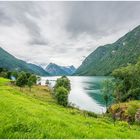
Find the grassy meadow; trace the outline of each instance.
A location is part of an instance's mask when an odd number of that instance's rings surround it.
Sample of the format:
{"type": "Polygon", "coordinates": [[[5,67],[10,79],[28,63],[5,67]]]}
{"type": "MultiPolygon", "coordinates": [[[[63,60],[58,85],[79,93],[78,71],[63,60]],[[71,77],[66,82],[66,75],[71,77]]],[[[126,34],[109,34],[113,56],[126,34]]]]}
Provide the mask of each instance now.
{"type": "Polygon", "coordinates": [[[65,108],[57,104],[53,98],[49,89],[45,86],[33,86],[31,93],[28,88],[24,88],[22,91],[17,87],[10,84],[9,80],[0,78],[0,138],[140,138],[140,126],[136,125],[129,125],[125,122],[121,122],[119,121],[114,125],[113,121],[109,118],[104,116],[99,116],[96,118],[91,116],[85,115],[87,114],[82,111],[75,109],[69,108],[65,108]]]}

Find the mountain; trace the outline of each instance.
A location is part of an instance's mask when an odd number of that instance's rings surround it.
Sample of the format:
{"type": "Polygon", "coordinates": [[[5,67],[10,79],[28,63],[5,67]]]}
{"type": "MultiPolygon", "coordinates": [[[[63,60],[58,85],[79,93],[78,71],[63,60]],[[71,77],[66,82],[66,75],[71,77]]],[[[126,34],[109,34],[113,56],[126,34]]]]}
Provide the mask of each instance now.
{"type": "Polygon", "coordinates": [[[136,63],[137,60],[140,56],[140,26],[136,27],[136,28],[129,32],[121,38],[114,43],[113,44],[109,44],[102,46],[99,47],[93,52],[88,56],[86,58],[78,69],[76,70],[75,75],[108,75],[115,69],[124,66],[128,65],[130,63],[136,63]]]}
{"type": "Polygon", "coordinates": [[[50,63],[46,68],[45,70],[52,75],[56,76],[57,74],[57,76],[62,75],[72,75],[76,70],[74,66],[66,66],[68,67],[64,66],[60,66],[53,63],[50,63]]]}
{"type": "Polygon", "coordinates": [[[49,73],[47,72],[42,68],[34,64],[28,63],[26,63],[26,62],[19,59],[18,59],[10,54],[0,47],[0,67],[6,68],[10,70],[17,70],[22,71],[20,70],[26,71],[37,74],[37,75],[41,75],[41,76],[45,75],[49,75],[49,73]]]}

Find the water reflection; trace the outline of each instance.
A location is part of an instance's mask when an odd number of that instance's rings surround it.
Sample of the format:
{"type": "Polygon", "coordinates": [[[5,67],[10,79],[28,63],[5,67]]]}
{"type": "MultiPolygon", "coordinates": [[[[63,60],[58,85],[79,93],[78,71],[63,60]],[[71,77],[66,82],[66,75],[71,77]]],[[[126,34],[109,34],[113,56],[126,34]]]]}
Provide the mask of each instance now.
{"type": "MultiPolygon", "coordinates": [[[[107,77],[93,76],[69,76],[68,78],[70,79],[71,85],[71,91],[69,95],[69,102],[73,104],[79,108],[82,109],[90,111],[97,113],[101,113],[105,112],[105,107],[104,102],[101,91],[101,85],[103,80],[107,79],[107,77]]],[[[59,78],[58,76],[55,76],[51,77],[42,77],[41,84],[44,85],[46,80],[48,79],[50,82],[52,87],[53,85],[54,87],[55,81],[58,77],[59,78]]]]}

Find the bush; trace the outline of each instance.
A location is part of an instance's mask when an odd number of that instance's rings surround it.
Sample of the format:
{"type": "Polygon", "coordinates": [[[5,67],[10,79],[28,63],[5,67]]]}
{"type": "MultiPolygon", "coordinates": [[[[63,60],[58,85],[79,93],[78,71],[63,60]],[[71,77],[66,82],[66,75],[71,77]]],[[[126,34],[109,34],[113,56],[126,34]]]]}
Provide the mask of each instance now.
{"type": "Polygon", "coordinates": [[[26,84],[27,86],[27,77],[25,72],[20,72],[16,81],[16,85],[20,87],[20,88],[25,86],[26,84]]]}
{"type": "Polygon", "coordinates": [[[56,90],[55,96],[57,100],[57,101],[60,105],[67,106],[68,104],[68,90],[62,86],[63,87],[58,87],[56,90]]]}
{"type": "Polygon", "coordinates": [[[128,98],[132,100],[139,100],[140,98],[140,88],[135,88],[137,89],[130,89],[127,95],[127,99],[128,98]]]}
{"type": "Polygon", "coordinates": [[[69,92],[71,88],[70,84],[70,80],[65,76],[60,77],[62,78],[58,78],[54,87],[54,91],[55,90],[59,87],[64,86],[62,87],[66,88],[69,92]]]}
{"type": "Polygon", "coordinates": [[[0,73],[0,77],[7,78],[8,74],[7,76],[7,72],[4,72],[4,71],[0,73]]]}
{"type": "Polygon", "coordinates": [[[116,96],[115,98],[119,99],[118,102],[124,102],[128,100],[139,100],[140,98],[140,87],[139,89],[140,85],[140,60],[137,60],[139,61],[135,64],[126,66],[127,67],[122,67],[113,71],[112,75],[115,77],[116,81],[117,85],[116,83],[115,90],[117,91],[115,95],[116,96]]]}
{"type": "Polygon", "coordinates": [[[37,79],[36,75],[33,75],[33,74],[29,76],[27,84],[30,89],[30,92],[32,87],[35,83],[36,85],[37,79]]]}
{"type": "Polygon", "coordinates": [[[46,86],[50,85],[50,83],[48,79],[47,79],[45,83],[46,86]]]}
{"type": "Polygon", "coordinates": [[[96,113],[88,111],[84,111],[84,114],[85,116],[97,118],[98,117],[96,113]]]}
{"type": "Polygon", "coordinates": [[[134,122],[135,120],[135,115],[137,111],[137,109],[140,107],[138,105],[134,103],[135,104],[132,104],[128,107],[127,112],[130,117],[131,117],[131,121],[134,122]]]}

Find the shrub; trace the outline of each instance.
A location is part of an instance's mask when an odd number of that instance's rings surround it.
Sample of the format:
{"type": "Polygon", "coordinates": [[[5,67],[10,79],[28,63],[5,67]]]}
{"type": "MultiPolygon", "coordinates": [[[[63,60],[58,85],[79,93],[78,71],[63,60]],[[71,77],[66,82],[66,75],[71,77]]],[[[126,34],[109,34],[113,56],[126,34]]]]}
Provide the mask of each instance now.
{"type": "Polygon", "coordinates": [[[106,108],[107,110],[107,108],[111,103],[113,98],[112,94],[113,96],[114,88],[114,82],[113,84],[112,80],[104,80],[103,83],[102,92],[103,98],[105,102],[106,108]]]}
{"type": "Polygon", "coordinates": [[[16,79],[18,78],[18,72],[17,71],[13,71],[11,74],[12,77],[13,75],[14,79],[16,79]]]}
{"type": "Polygon", "coordinates": [[[71,88],[70,84],[70,80],[65,76],[60,77],[62,78],[58,78],[54,87],[54,91],[55,90],[59,87],[64,86],[62,87],[66,88],[69,92],[71,88]]]}
{"type": "Polygon", "coordinates": [[[57,100],[57,101],[60,105],[67,106],[68,104],[68,90],[62,86],[60,88],[59,86],[56,90],[55,96],[57,100]]]}
{"type": "Polygon", "coordinates": [[[0,77],[7,78],[8,74],[7,76],[7,72],[4,72],[4,71],[0,73],[0,77]]]}
{"type": "Polygon", "coordinates": [[[35,83],[36,85],[37,77],[35,75],[30,75],[30,78],[29,76],[27,84],[30,89],[30,92],[32,87],[35,83]]]}
{"type": "Polygon", "coordinates": [[[132,100],[139,100],[140,98],[140,88],[135,88],[137,89],[130,89],[126,96],[126,98],[128,98],[132,100]]]}
{"type": "Polygon", "coordinates": [[[45,85],[48,85],[46,86],[50,85],[50,83],[48,79],[47,79],[45,83],[45,85]]]}
{"type": "Polygon", "coordinates": [[[135,120],[135,115],[137,111],[137,109],[140,107],[138,105],[134,103],[135,104],[132,104],[128,107],[127,112],[130,117],[131,117],[131,121],[134,122],[135,120]]]}
{"type": "Polygon", "coordinates": [[[16,85],[20,87],[20,88],[25,86],[27,83],[27,77],[25,72],[20,72],[16,81],[16,85]]]}
{"type": "Polygon", "coordinates": [[[98,117],[96,113],[88,111],[84,111],[84,114],[85,116],[97,118],[98,117]]]}

